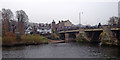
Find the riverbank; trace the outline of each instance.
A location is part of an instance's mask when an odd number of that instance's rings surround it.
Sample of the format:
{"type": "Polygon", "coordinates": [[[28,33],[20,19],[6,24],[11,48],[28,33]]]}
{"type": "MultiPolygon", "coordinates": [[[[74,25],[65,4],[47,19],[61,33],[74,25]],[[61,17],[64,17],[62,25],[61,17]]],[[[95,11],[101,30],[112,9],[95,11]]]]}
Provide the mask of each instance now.
{"type": "Polygon", "coordinates": [[[65,40],[50,40],[49,43],[65,43],[65,40]]]}
{"type": "Polygon", "coordinates": [[[8,44],[2,44],[2,47],[10,47],[21,46],[25,46],[34,45],[47,44],[49,43],[38,43],[40,44],[36,43],[38,44],[32,43],[15,43],[10,45],[8,44]]]}
{"type": "Polygon", "coordinates": [[[45,44],[58,43],[65,43],[65,41],[63,40],[50,40],[49,42],[45,43],[38,43],[40,44],[36,43],[38,44],[32,43],[25,43],[19,42],[21,43],[15,43],[11,45],[8,44],[4,45],[3,43],[2,47],[8,47],[19,46],[23,46],[34,45],[38,45],[45,44]]]}
{"type": "Polygon", "coordinates": [[[28,34],[20,35],[22,36],[18,35],[14,34],[14,33],[9,32],[5,34],[2,38],[2,46],[7,46],[7,47],[11,46],[15,46],[26,45],[33,45],[46,44],[49,42],[49,38],[48,40],[46,37],[41,36],[38,34],[31,34],[33,35],[28,34]]]}
{"type": "Polygon", "coordinates": [[[36,43],[38,44],[32,43],[25,43],[21,42],[12,44],[13,45],[6,44],[4,45],[3,43],[2,47],[9,47],[20,46],[24,46],[35,45],[48,44],[61,43],[65,43],[65,41],[63,40],[49,40],[49,42],[43,43],[36,43]]]}

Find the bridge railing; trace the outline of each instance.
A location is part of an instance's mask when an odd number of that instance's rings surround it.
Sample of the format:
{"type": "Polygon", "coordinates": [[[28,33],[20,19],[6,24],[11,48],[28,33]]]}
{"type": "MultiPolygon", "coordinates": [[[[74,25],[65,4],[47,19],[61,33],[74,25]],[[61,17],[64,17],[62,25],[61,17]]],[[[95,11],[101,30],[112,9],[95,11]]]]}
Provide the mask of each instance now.
{"type": "MultiPolygon", "coordinates": [[[[57,30],[58,32],[62,31],[66,31],[75,30],[79,30],[79,28],[72,28],[70,29],[65,29],[57,30]]],[[[97,28],[99,27],[82,27],[82,29],[101,29],[102,27],[97,28]]]]}
{"type": "MultiPolygon", "coordinates": [[[[97,30],[95,29],[99,30],[103,29],[104,26],[107,26],[112,29],[113,28],[120,28],[120,27],[119,27],[116,25],[112,26],[108,25],[104,25],[102,26],[98,26],[100,27],[94,26],[90,27],[88,26],[84,27],[80,27],[83,29],[87,29],[85,30],[90,29],[91,30],[92,29],[97,30]]],[[[72,28],[67,28],[59,30],[57,30],[58,32],[63,31],[68,31],[75,30],[79,30],[79,28],[74,28],[70,27],[72,28]]]]}

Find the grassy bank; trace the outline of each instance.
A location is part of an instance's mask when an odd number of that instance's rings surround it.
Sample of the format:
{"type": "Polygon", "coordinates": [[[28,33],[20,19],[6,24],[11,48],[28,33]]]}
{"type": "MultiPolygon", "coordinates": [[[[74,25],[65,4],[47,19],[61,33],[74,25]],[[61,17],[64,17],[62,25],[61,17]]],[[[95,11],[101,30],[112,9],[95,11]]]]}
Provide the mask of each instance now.
{"type": "Polygon", "coordinates": [[[37,34],[32,34],[34,35],[27,34],[20,36],[15,36],[17,35],[10,32],[6,33],[2,38],[2,45],[5,46],[10,46],[23,45],[32,45],[30,44],[34,45],[39,44],[44,44],[49,42],[49,39],[46,38],[37,34]]]}

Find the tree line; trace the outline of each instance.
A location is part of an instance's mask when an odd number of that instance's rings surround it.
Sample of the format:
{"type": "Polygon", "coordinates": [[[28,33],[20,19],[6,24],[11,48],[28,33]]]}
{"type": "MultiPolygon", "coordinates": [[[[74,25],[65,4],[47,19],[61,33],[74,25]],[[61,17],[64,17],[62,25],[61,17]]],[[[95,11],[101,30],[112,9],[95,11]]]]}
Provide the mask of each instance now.
{"type": "Polygon", "coordinates": [[[16,33],[14,32],[21,34],[19,35],[23,35],[25,31],[25,27],[26,27],[29,20],[27,14],[26,15],[25,11],[21,10],[16,11],[14,16],[13,12],[9,9],[7,9],[3,8],[0,12],[2,13],[0,15],[2,16],[0,17],[2,24],[2,32],[3,36],[6,32],[11,32],[16,33]]]}

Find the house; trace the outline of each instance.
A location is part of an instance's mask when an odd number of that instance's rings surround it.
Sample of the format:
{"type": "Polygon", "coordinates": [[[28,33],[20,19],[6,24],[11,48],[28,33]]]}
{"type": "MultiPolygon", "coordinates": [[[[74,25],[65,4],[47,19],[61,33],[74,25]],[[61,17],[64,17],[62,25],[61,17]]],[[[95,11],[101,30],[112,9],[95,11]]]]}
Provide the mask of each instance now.
{"type": "Polygon", "coordinates": [[[47,24],[46,22],[46,24],[40,23],[39,25],[39,29],[38,27],[37,32],[39,32],[41,34],[45,34],[52,33],[51,24],[47,24]]]}
{"type": "Polygon", "coordinates": [[[46,29],[37,29],[37,31],[41,34],[45,34],[52,33],[52,30],[50,29],[44,28],[46,29]]]}
{"type": "Polygon", "coordinates": [[[46,22],[46,24],[42,23],[29,23],[28,26],[25,31],[25,34],[29,34],[33,33],[38,34],[45,34],[52,33],[51,24],[47,24],[46,22]]]}
{"type": "Polygon", "coordinates": [[[25,34],[31,34],[29,33],[33,32],[33,28],[34,27],[30,26],[25,30],[25,34]]]}
{"type": "Polygon", "coordinates": [[[60,22],[56,24],[54,20],[53,19],[52,26],[52,31],[57,31],[66,30],[71,28],[73,24],[68,20],[64,21],[58,21],[60,22]]]}

